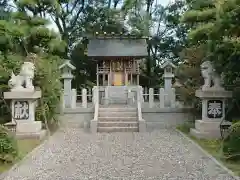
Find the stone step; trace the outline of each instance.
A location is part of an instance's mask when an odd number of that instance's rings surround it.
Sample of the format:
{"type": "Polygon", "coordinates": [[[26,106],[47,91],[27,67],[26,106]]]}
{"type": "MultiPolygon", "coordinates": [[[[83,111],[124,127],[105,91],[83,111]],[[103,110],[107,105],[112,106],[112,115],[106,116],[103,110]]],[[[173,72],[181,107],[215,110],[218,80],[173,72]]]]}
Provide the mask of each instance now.
{"type": "Polygon", "coordinates": [[[106,108],[99,108],[99,112],[137,112],[137,109],[135,108],[116,108],[118,107],[114,108],[108,107],[106,108]]]}
{"type": "Polygon", "coordinates": [[[137,127],[98,127],[97,131],[100,132],[138,132],[139,130],[139,128],[137,127]]]}
{"type": "Polygon", "coordinates": [[[114,112],[108,111],[110,112],[102,111],[104,112],[99,112],[99,117],[137,117],[137,112],[114,112]]]}
{"type": "Polygon", "coordinates": [[[109,122],[98,122],[98,127],[136,127],[137,129],[138,125],[138,122],[137,121],[121,122],[123,121],[117,122],[113,121],[113,122],[111,121],[109,122]]]}
{"type": "Polygon", "coordinates": [[[137,121],[137,117],[98,117],[98,121],[101,122],[120,122],[118,121],[128,122],[131,121],[129,122],[133,121],[131,122],[136,121],[137,121]]]}

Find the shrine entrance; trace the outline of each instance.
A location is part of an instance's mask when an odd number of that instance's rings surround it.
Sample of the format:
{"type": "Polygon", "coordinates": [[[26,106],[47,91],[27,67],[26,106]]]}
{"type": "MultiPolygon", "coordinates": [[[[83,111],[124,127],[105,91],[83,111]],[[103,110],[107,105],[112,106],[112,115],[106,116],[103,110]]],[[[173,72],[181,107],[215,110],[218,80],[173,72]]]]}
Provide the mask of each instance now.
{"type": "Polygon", "coordinates": [[[95,36],[89,37],[88,50],[87,54],[90,59],[97,61],[96,73],[97,77],[97,86],[138,86],[139,84],[140,66],[140,62],[146,58],[148,54],[146,50],[147,48],[146,37],[140,37],[120,35],[112,36],[114,35],[100,35],[96,34],[95,36]]]}
{"type": "Polygon", "coordinates": [[[123,78],[123,73],[121,72],[113,72],[113,85],[116,86],[120,86],[124,85],[123,78]]]}

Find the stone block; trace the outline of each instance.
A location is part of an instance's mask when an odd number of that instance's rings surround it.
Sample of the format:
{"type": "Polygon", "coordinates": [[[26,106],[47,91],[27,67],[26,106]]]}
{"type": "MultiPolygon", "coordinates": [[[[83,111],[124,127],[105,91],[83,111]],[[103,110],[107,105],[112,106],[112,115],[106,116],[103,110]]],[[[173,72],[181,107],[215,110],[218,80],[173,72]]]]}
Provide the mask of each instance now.
{"type": "Polygon", "coordinates": [[[97,122],[99,121],[95,120],[91,120],[90,125],[91,134],[92,133],[97,133],[97,122]]]}
{"type": "Polygon", "coordinates": [[[200,89],[198,91],[197,89],[195,93],[196,97],[198,97],[204,99],[209,98],[211,99],[218,98],[216,99],[221,98],[228,98],[232,97],[232,91],[228,91],[220,89],[216,89],[210,88],[208,90],[204,90],[204,91],[200,89]]]}
{"type": "MultiPolygon", "coordinates": [[[[220,125],[221,122],[219,121],[210,121],[196,120],[195,123],[195,129],[191,129],[190,134],[198,138],[212,139],[216,139],[221,138],[220,125]]],[[[224,124],[230,124],[232,123],[228,122],[224,121],[224,124]]]]}
{"type": "Polygon", "coordinates": [[[11,92],[4,92],[4,99],[14,99],[21,100],[25,99],[26,100],[37,99],[41,97],[41,91],[27,92],[22,91],[16,92],[18,91],[15,91],[11,92]]]}
{"type": "Polygon", "coordinates": [[[29,121],[23,120],[25,121],[19,121],[17,122],[16,131],[18,133],[36,133],[41,131],[42,127],[42,122],[40,121],[29,121]]]}
{"type": "Polygon", "coordinates": [[[220,126],[219,128],[220,124],[220,121],[210,121],[196,120],[195,123],[195,128],[201,132],[207,132],[215,130],[219,130],[220,132],[220,126]]]}
{"type": "Polygon", "coordinates": [[[197,129],[191,128],[190,130],[190,134],[195,137],[199,139],[219,139],[221,137],[220,130],[216,131],[202,132],[198,131],[197,129]]]}
{"type": "Polygon", "coordinates": [[[139,132],[146,132],[146,124],[145,120],[139,120],[139,132]]]}
{"type": "Polygon", "coordinates": [[[37,132],[25,133],[27,132],[21,133],[16,133],[16,138],[19,139],[36,139],[43,140],[47,135],[47,131],[45,130],[41,130],[37,132]]]}

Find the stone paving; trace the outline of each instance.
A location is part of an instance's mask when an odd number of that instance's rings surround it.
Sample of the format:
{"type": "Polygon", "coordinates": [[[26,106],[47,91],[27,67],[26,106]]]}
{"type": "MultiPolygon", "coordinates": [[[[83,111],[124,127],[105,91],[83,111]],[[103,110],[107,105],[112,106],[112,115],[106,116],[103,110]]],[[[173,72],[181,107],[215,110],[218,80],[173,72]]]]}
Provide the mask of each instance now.
{"type": "Polygon", "coordinates": [[[65,128],[60,130],[39,148],[29,157],[22,161],[20,166],[15,169],[10,171],[8,176],[3,180],[233,180],[233,178],[206,156],[194,145],[174,130],[164,129],[146,133],[113,133],[91,134],[80,129],[65,128]]]}

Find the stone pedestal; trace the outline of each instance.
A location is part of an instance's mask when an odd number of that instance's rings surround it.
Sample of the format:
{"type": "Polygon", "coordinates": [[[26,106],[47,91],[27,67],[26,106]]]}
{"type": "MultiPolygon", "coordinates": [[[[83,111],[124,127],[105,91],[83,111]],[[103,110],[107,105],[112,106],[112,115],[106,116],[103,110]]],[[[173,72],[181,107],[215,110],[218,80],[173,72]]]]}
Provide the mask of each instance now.
{"type": "Polygon", "coordinates": [[[22,91],[16,92],[18,91],[14,91],[10,92],[4,92],[4,99],[11,99],[12,120],[12,122],[5,124],[7,125],[11,123],[14,124],[15,122],[16,126],[16,134],[17,138],[41,138],[46,134],[46,130],[42,130],[42,122],[38,121],[35,121],[35,112],[37,104],[37,100],[41,97],[41,91],[26,92],[22,91]]]}
{"type": "MultiPolygon", "coordinates": [[[[232,97],[232,92],[222,89],[208,88],[210,89],[198,90],[196,91],[195,95],[201,99],[202,101],[202,119],[200,120],[196,120],[195,123],[195,128],[190,130],[190,133],[194,136],[198,138],[211,139],[215,138],[219,138],[221,137],[220,128],[220,124],[222,120],[224,120],[225,116],[225,103],[226,99],[232,97]]],[[[230,124],[230,122],[224,121],[225,125],[226,124],[230,124]]]]}

